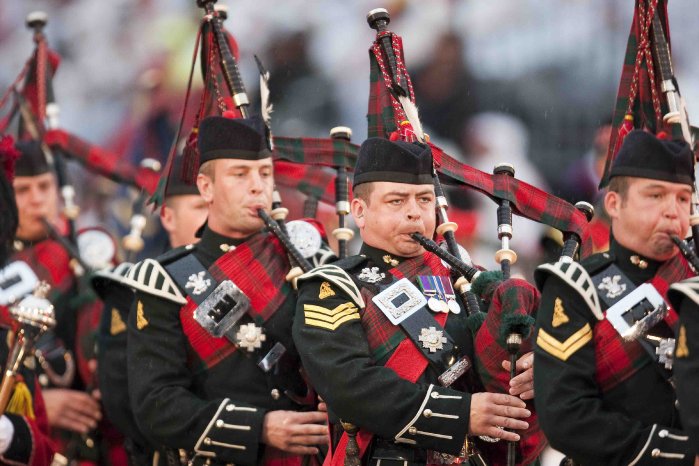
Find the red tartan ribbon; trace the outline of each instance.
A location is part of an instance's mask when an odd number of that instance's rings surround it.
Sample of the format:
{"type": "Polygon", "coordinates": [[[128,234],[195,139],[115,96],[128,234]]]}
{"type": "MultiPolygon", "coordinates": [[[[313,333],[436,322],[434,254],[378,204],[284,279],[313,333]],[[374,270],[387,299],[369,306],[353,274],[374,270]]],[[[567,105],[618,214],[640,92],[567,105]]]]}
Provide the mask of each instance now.
{"type": "MultiPolygon", "coordinates": [[[[600,188],[605,187],[608,182],[609,170],[625,136],[634,128],[643,128],[655,134],[663,130],[663,112],[668,110],[667,103],[661,97],[660,79],[656,79],[652,52],[653,36],[651,32],[653,16],[657,13],[664,28],[668,45],[670,44],[669,24],[667,18],[667,2],[663,0],[635,0],[634,13],[621,74],[612,122],[613,128],[607,153],[607,158],[600,188]]],[[[681,137],[681,128],[669,128],[674,137],[681,137]]]]}
{"type": "MultiPolygon", "coordinates": [[[[581,257],[585,257],[593,252],[585,216],[569,203],[524,182],[505,175],[491,175],[457,161],[436,145],[429,143],[432,150],[435,167],[439,173],[458,185],[467,186],[481,192],[497,202],[501,199],[508,199],[512,204],[514,213],[524,217],[553,227],[563,232],[576,234],[581,239],[581,257]]],[[[370,49],[370,92],[368,110],[369,137],[396,138],[412,139],[409,135],[411,128],[404,132],[398,131],[406,117],[400,103],[391,91],[392,77],[387,69],[378,37],[370,49]]],[[[388,32],[391,36],[399,74],[405,78],[408,86],[410,100],[414,102],[415,98],[410,78],[405,67],[402,41],[399,36],[388,32]]]]}
{"type": "MultiPolygon", "coordinates": [[[[598,384],[603,392],[609,391],[628,379],[640,369],[649,363],[656,364],[649,359],[648,355],[641,345],[635,340],[625,341],[612,326],[606,318],[598,323],[594,328],[595,356],[597,361],[596,378],[598,384]]],[[[673,258],[662,265],[650,282],[664,298],[667,304],[667,292],[671,284],[695,275],[684,258],[679,253],[673,258]]],[[[670,310],[664,321],[674,330],[678,321],[678,317],[676,311],[670,307],[670,310]]]]}
{"type": "MultiPolygon", "coordinates": [[[[421,352],[410,339],[408,339],[398,326],[393,325],[372,301],[374,294],[365,288],[360,291],[367,307],[362,311],[362,324],[375,360],[385,356],[394,346],[387,348],[380,348],[387,343],[391,344],[396,343],[397,347],[384,366],[393,370],[400,378],[415,383],[427,368],[428,362],[421,352]]],[[[405,261],[389,271],[396,279],[406,278],[410,279],[420,274],[443,275],[449,275],[449,271],[441,263],[438,257],[426,251],[421,257],[405,261]]],[[[349,439],[347,433],[343,433],[341,438],[331,455],[326,456],[324,466],[344,466],[347,443],[349,439]]],[[[356,437],[359,448],[359,458],[363,456],[373,437],[373,433],[360,429],[356,437]]],[[[434,318],[441,326],[445,325],[448,314],[439,312],[434,318]]]]}
{"type": "Polygon", "coordinates": [[[303,193],[333,206],[336,202],[335,193],[335,184],[336,174],[332,171],[324,167],[316,167],[289,162],[282,160],[274,160],[274,177],[276,185],[286,187],[303,193]]]}
{"type": "Polygon", "coordinates": [[[136,167],[116,154],[108,151],[90,143],[64,130],[57,129],[47,131],[44,136],[44,142],[55,150],[59,150],[68,157],[79,162],[89,170],[113,180],[118,183],[122,183],[137,187],[150,193],[154,192],[160,175],[152,170],[141,167],[136,167]]]}
{"type": "Polygon", "coordinates": [[[314,166],[319,165],[332,168],[344,167],[349,171],[353,171],[356,163],[359,146],[343,139],[321,138],[304,138],[282,137],[276,136],[274,140],[274,160],[280,159],[292,162],[314,166]]]}
{"type": "MultiPolygon", "coordinates": [[[[518,279],[510,279],[501,283],[495,290],[484,322],[475,336],[475,363],[486,392],[497,393],[509,393],[510,374],[502,368],[502,361],[509,360],[509,352],[499,341],[501,324],[504,316],[510,314],[535,315],[538,308],[540,295],[536,288],[524,280],[518,279]]],[[[526,402],[532,414],[527,420],[530,428],[520,433],[521,439],[517,444],[517,458],[521,458],[520,464],[530,464],[536,459],[546,446],[545,437],[539,426],[532,399],[526,402]]],[[[495,445],[483,445],[483,452],[489,452],[488,457],[492,466],[505,466],[506,450],[506,442],[500,442],[495,445]]],[[[531,338],[523,340],[519,354],[524,354],[533,350],[531,338]]]]}
{"type": "Polygon", "coordinates": [[[592,248],[588,223],[585,215],[568,202],[520,180],[504,175],[491,175],[456,160],[434,145],[430,144],[432,151],[435,165],[439,173],[460,185],[474,189],[486,195],[495,201],[499,199],[506,199],[510,201],[515,214],[553,227],[563,232],[576,234],[581,240],[581,256],[585,257],[591,253],[592,248]]]}
{"type": "MultiPolygon", "coordinates": [[[[291,292],[291,287],[285,279],[286,274],[290,268],[286,253],[276,238],[269,234],[260,233],[219,258],[208,270],[218,282],[228,279],[235,283],[250,300],[250,309],[248,313],[254,320],[257,325],[263,324],[281,305],[291,292]]],[[[190,344],[206,368],[210,368],[236,351],[236,346],[225,337],[215,338],[194,320],[194,311],[198,305],[188,296],[187,303],[180,309],[180,318],[184,332],[190,344]]]]}
{"type": "Polygon", "coordinates": [[[70,267],[70,257],[66,250],[57,242],[51,239],[46,239],[22,250],[13,255],[12,260],[19,260],[27,263],[36,274],[39,279],[47,281],[51,287],[47,300],[55,302],[58,296],[69,292],[75,283],[75,278],[70,267]]]}

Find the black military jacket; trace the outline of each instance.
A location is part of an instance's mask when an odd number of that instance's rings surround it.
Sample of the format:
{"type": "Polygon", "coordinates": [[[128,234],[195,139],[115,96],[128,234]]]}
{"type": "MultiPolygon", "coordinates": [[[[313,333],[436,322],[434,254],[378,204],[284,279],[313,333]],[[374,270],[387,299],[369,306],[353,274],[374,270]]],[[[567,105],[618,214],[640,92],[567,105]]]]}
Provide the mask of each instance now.
{"type": "MultiPolygon", "coordinates": [[[[180,314],[181,305],[168,298],[167,283],[162,281],[168,273],[150,261],[147,273],[141,274],[135,265],[133,278],[140,281],[141,287],[136,293],[128,324],[128,380],[132,407],[139,427],[154,445],[186,450],[217,462],[255,465],[262,461],[264,450],[260,444],[264,415],[271,410],[300,410],[306,408],[293,401],[284,391],[301,398],[307,391],[298,369],[298,358],[290,334],[295,301],[293,292],[263,325],[267,340],[260,350],[249,353],[240,349],[211,367],[202,369],[200,360],[183,330],[180,314]],[[275,341],[284,345],[286,353],[276,368],[266,374],[257,365],[275,341]],[[160,278],[151,280],[154,274],[160,274],[160,278]],[[145,284],[156,284],[149,290],[145,284]]],[[[165,265],[191,253],[207,268],[231,247],[241,243],[213,232],[207,226],[198,245],[176,249],[158,258],[158,264],[165,265]]]]}
{"type": "MultiPolygon", "coordinates": [[[[402,379],[392,370],[383,366],[396,349],[378,359],[372,356],[365,327],[373,324],[365,322],[364,310],[359,308],[349,293],[322,276],[312,273],[310,277],[299,279],[299,295],[293,329],[293,333],[304,367],[320,396],[327,402],[331,421],[344,420],[372,433],[382,441],[419,449],[427,449],[454,454],[459,454],[468,431],[471,395],[468,391],[479,384],[472,370],[462,377],[450,388],[441,387],[436,380],[440,373],[430,365],[416,383],[402,379]],[[313,314],[324,314],[327,326],[313,322],[313,314]]],[[[399,262],[412,259],[393,257],[383,251],[364,245],[361,252],[364,257],[356,256],[332,264],[346,270],[357,291],[385,282],[370,283],[358,277],[383,273],[390,284],[389,270],[399,262]]],[[[464,306],[460,304],[462,313],[449,315],[445,329],[455,342],[454,359],[466,355],[473,358],[473,343],[471,334],[466,327],[464,306]]],[[[406,277],[415,283],[415,277],[406,277]]]]}
{"type": "Polygon", "coordinates": [[[697,393],[699,385],[699,277],[695,277],[671,286],[669,294],[669,299],[680,315],[680,324],[675,351],[675,358],[674,367],[681,418],[684,426],[689,434],[694,456],[699,454],[699,397],[697,393]]]}
{"type": "MultiPolygon", "coordinates": [[[[598,321],[584,296],[585,292],[594,293],[594,285],[589,282],[592,289],[584,287],[578,273],[571,274],[580,284],[575,285],[554,274],[540,275],[541,266],[537,272],[537,284],[541,290],[541,300],[537,318],[537,343],[535,349],[535,405],[543,429],[552,446],[583,465],[613,465],[694,464],[687,454],[686,436],[681,432],[674,389],[658,369],[658,363],[651,360],[650,355],[631,377],[604,393],[597,384],[596,375],[597,370],[595,328],[598,321]]],[[[609,252],[594,255],[581,263],[570,266],[583,268],[593,275],[614,263],[636,286],[654,277],[662,263],[640,257],[630,250],[623,247],[612,238],[609,252]]],[[[607,310],[602,300],[601,311],[607,310]]]]}

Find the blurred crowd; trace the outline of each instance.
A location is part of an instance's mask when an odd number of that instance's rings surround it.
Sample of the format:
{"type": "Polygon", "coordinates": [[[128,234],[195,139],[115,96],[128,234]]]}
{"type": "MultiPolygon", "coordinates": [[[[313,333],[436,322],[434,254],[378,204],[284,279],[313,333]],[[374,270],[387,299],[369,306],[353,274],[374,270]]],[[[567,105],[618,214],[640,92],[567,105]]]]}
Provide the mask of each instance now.
{"type": "MultiPolygon", "coordinates": [[[[517,177],[571,201],[595,201],[597,181],[609,134],[604,129],[610,118],[633,7],[627,0],[582,0],[573,2],[505,0],[494,2],[435,0],[428,2],[393,0],[379,4],[366,0],[347,2],[332,0],[278,2],[259,0],[252,2],[228,2],[229,14],[226,25],[239,42],[241,71],[251,96],[257,95],[257,69],[252,55],[257,55],[270,71],[275,134],[289,136],[327,136],[330,127],[341,125],[352,127],[357,143],[366,135],[366,102],[368,94],[368,48],[375,34],[365,22],[366,11],[381,6],[391,11],[391,29],[403,37],[408,69],[412,76],[421,117],[431,138],[450,154],[486,172],[503,160],[514,165],[517,177]]],[[[63,58],[54,83],[62,127],[137,163],[147,157],[165,162],[182,108],[197,27],[202,13],[193,0],[118,0],[107,2],[80,0],[31,0],[0,3],[0,88],[9,86],[33,49],[30,32],[23,25],[26,14],[37,9],[48,12],[48,42],[63,58]]],[[[127,230],[135,193],[70,166],[79,183],[83,225],[101,224],[123,237],[127,230]]],[[[487,267],[494,264],[491,253],[497,246],[495,207],[487,198],[458,196],[451,200],[464,214],[461,240],[481,255],[473,258],[487,267]]],[[[693,101],[699,101],[699,86],[689,78],[699,65],[689,59],[690,47],[699,37],[699,30],[693,28],[686,1],[669,4],[676,73],[691,112],[693,101]]],[[[515,221],[514,250],[520,244],[523,271],[540,260],[543,249],[531,248],[532,238],[541,238],[544,246],[550,237],[543,227],[527,221],[515,221]]],[[[163,242],[154,218],[146,233],[155,245],[163,242]]]]}

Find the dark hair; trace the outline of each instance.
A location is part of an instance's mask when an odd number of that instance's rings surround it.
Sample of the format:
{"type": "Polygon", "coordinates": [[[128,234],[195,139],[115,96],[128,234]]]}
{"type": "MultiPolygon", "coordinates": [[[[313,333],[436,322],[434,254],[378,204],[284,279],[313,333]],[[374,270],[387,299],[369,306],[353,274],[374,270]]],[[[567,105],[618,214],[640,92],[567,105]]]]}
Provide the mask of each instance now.
{"type": "Polygon", "coordinates": [[[629,177],[623,176],[614,176],[610,181],[608,187],[609,191],[618,193],[623,201],[625,200],[628,192],[629,184],[629,177]]]}
{"type": "Polygon", "coordinates": [[[361,199],[368,205],[371,194],[374,188],[374,182],[366,182],[368,183],[363,183],[357,186],[353,190],[353,194],[355,198],[361,199]]]}

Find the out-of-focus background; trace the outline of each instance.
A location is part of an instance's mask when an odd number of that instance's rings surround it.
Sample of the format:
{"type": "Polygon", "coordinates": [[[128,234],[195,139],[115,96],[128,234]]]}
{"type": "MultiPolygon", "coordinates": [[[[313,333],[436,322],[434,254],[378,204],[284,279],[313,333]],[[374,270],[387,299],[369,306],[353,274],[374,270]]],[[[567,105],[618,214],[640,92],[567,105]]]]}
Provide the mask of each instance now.
{"type": "MultiPolygon", "coordinates": [[[[518,177],[570,200],[594,200],[596,193],[595,153],[605,149],[607,133],[598,130],[610,121],[634,6],[633,0],[583,0],[409,1],[269,0],[219,1],[229,8],[225,24],[239,42],[241,72],[251,95],[257,93],[258,77],[253,55],[258,55],[271,73],[275,134],[289,136],[326,136],[333,125],[351,126],[356,143],[365,138],[369,66],[368,49],[375,35],[364,19],[371,8],[386,7],[391,14],[390,29],[403,36],[407,66],[413,79],[422,120],[433,140],[449,153],[487,172],[500,160],[514,164],[518,177]]],[[[61,111],[60,126],[137,162],[144,157],[165,158],[182,106],[198,23],[203,13],[194,0],[6,0],[0,3],[0,88],[5,89],[12,82],[33,50],[31,32],[23,25],[28,12],[41,9],[50,15],[46,33],[51,47],[63,57],[53,85],[61,111]]],[[[685,0],[668,2],[675,71],[691,115],[699,106],[699,59],[692,55],[692,45],[699,42],[696,2],[685,0]]],[[[83,224],[106,223],[123,231],[129,207],[122,189],[82,176],[83,224]]],[[[456,199],[477,214],[473,244],[496,242],[494,205],[486,199],[456,199]]],[[[514,248],[524,250],[543,233],[537,224],[515,224],[514,248]]]]}

